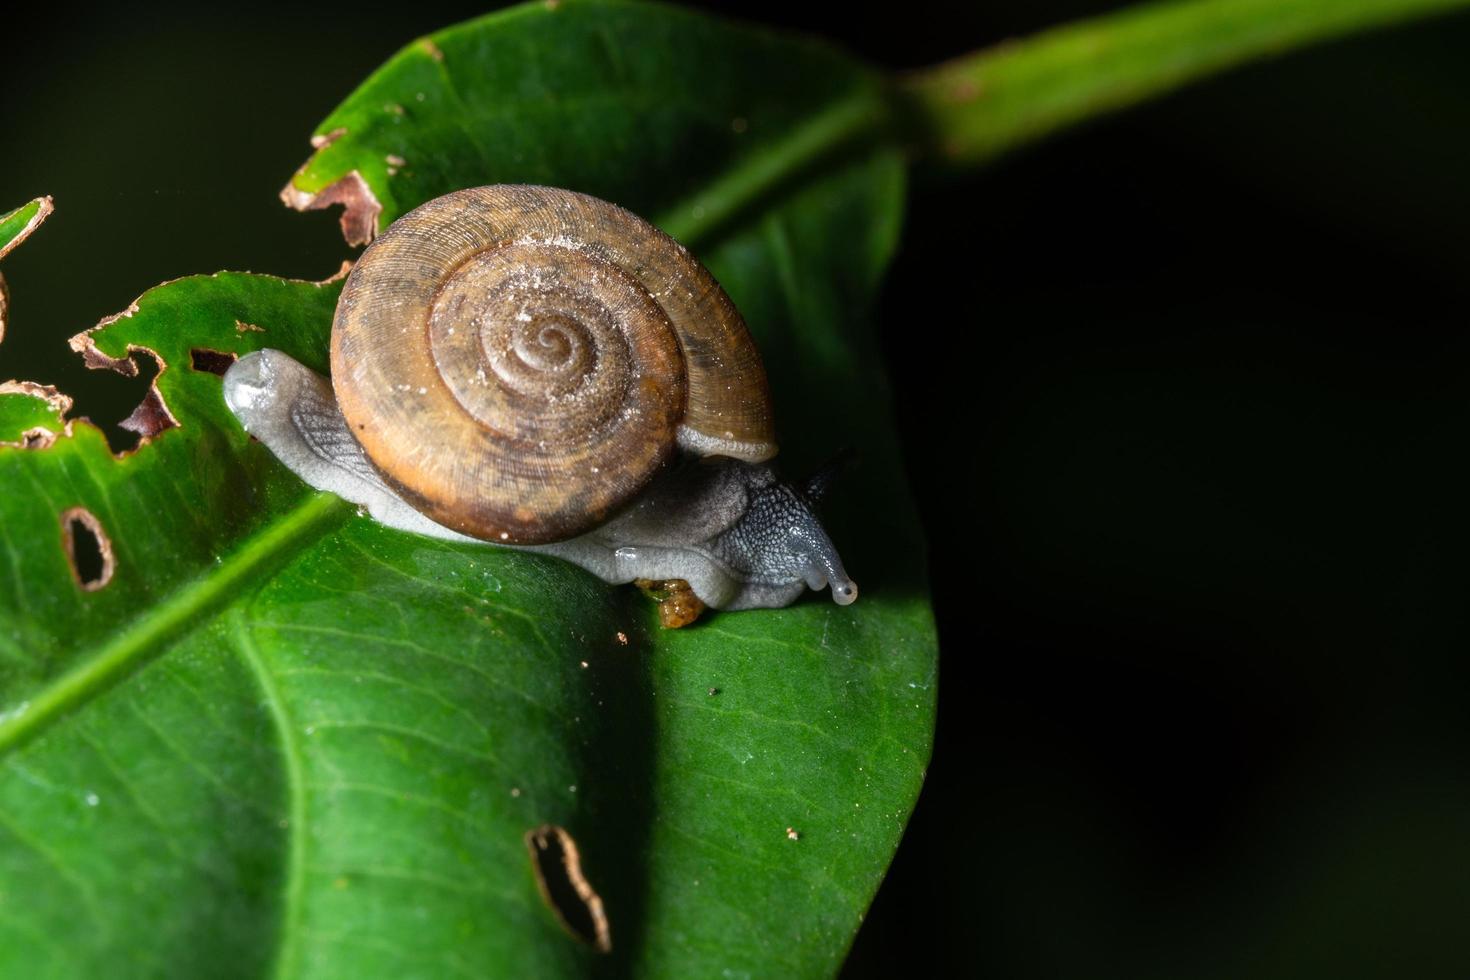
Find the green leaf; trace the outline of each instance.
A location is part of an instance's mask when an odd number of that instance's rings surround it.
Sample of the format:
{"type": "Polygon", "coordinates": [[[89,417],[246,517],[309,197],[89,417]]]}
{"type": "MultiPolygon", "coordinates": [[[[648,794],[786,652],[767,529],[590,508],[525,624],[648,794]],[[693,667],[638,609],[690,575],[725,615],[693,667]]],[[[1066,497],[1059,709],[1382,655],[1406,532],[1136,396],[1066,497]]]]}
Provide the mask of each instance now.
{"type": "Polygon", "coordinates": [[[0,217],[0,258],[2,258],[29,236],[53,211],[53,202],[48,196],[34,200],[0,217]]]}
{"type": "Polygon", "coordinates": [[[28,382],[8,381],[0,383],[0,444],[29,448],[36,448],[50,441],[65,429],[65,416],[71,406],[71,399],[52,388],[28,382]]]}
{"type": "Polygon", "coordinates": [[[797,473],[847,442],[859,446],[864,462],[835,495],[828,524],[864,594],[849,608],[812,596],[788,610],[717,614],[684,631],[661,631],[648,601],[555,560],[485,547],[448,545],[386,530],[301,485],[228,416],[212,368],[233,353],[275,346],[322,370],[337,285],[224,273],[163,284],[77,344],[95,365],[127,369],[137,355],[162,362],[139,450],[114,459],[98,429],[79,420],[47,449],[1,449],[0,515],[0,975],[565,976],[600,969],[658,975],[821,975],[835,972],[891,857],[922,782],[934,721],[936,650],[917,527],[904,483],[868,316],[896,239],[905,184],[898,153],[860,138],[882,123],[877,78],[829,49],[660,7],[572,3],[519,8],[440,33],[396,56],[323,124],[335,136],[294,179],[310,195],[357,172],[388,220],[438,192],[491,181],[541,181],[593,192],[653,216],[691,240],[748,318],[768,362],[788,468],[797,473]],[[539,893],[524,835],[547,823],[567,828],[612,926],[607,959],[565,933],[539,893]],[[74,543],[95,527],[111,578],[91,592],[64,544],[70,526],[74,543]]]}
{"type": "MultiPolygon", "coordinates": [[[[0,217],[0,258],[2,258],[27,238],[54,210],[51,198],[43,197],[34,200],[0,217]]],[[[0,340],[4,339],[9,298],[4,277],[0,275],[0,340]]],[[[8,410],[0,407],[0,440],[4,440],[4,414],[8,410]]],[[[0,390],[0,403],[13,401],[0,390]]],[[[12,405],[8,412],[25,411],[24,407],[18,408],[12,405]]]]}
{"type": "Polygon", "coordinates": [[[528,4],[433,34],[398,53],[323,121],[312,140],[318,148],[282,192],[289,205],[304,208],[347,202],[343,223],[350,241],[363,241],[418,203],[465,186],[503,181],[565,186],[614,201],[659,223],[668,232],[691,246],[726,221],[738,218],[739,204],[799,175],[804,166],[883,126],[887,111],[881,78],[821,44],[727,24],[679,9],[584,0],[557,5],[528,4]]]}

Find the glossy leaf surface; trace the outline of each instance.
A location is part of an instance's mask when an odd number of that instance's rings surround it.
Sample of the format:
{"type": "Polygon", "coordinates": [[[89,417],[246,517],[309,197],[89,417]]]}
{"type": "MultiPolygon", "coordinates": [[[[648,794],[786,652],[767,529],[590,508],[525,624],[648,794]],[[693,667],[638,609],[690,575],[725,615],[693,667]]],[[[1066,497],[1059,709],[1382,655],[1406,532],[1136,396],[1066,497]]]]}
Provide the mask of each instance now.
{"type": "Polygon", "coordinates": [[[824,48],[657,7],[573,3],[513,9],[413,44],[342,104],[322,128],[335,135],[294,180],[309,195],[356,171],[388,219],[441,191],[492,181],[541,181],[593,192],[656,218],[694,245],[745,314],[767,359],[788,469],[798,474],[844,444],[857,444],[864,462],[835,493],[828,522],[864,595],[845,609],[815,595],[787,610],[715,615],[686,631],[662,632],[646,599],[554,560],[391,533],[301,485],[233,422],[209,367],[231,354],[275,346],[323,370],[336,285],[224,273],[163,284],[91,336],[95,364],[154,356],[163,364],[148,440],[120,459],[85,422],[45,449],[1,448],[0,516],[0,975],[571,976],[598,968],[657,975],[824,975],[836,970],[891,856],[922,781],[933,724],[936,649],[922,576],[922,546],[904,486],[867,316],[896,238],[905,184],[897,153],[863,143],[879,88],[867,71],[824,48]],[[523,835],[546,823],[567,828],[611,921],[612,951],[606,958],[568,936],[541,898],[523,835]],[[77,507],[92,517],[114,570],[104,586],[88,592],[64,533],[77,507]],[[710,83],[696,90],[682,83],[694,65],[710,83]]]}

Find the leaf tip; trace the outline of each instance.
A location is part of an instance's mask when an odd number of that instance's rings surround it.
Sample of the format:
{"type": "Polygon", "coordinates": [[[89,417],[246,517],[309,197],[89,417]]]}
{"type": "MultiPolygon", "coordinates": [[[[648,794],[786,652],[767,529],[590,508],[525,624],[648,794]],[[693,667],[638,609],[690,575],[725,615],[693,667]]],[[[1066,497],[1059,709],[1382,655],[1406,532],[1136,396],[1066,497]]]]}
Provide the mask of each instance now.
{"type": "Polygon", "coordinates": [[[6,215],[0,216],[7,220],[13,215],[18,213],[29,207],[36,207],[35,211],[20,230],[12,234],[8,239],[0,243],[0,258],[2,258],[29,237],[54,211],[54,199],[48,195],[36,199],[6,215]]]}

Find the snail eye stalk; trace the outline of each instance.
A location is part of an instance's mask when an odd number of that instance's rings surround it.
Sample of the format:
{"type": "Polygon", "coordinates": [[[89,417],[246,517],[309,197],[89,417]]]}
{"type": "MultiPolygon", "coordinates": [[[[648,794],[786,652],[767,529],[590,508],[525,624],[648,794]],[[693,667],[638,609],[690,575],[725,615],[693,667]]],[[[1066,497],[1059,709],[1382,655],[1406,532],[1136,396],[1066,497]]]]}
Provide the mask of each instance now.
{"type": "Polygon", "coordinates": [[[834,602],[840,605],[849,605],[858,597],[858,587],[847,574],[835,547],[814,512],[804,506],[790,526],[791,550],[797,560],[802,577],[810,589],[819,590],[830,585],[834,602]]]}

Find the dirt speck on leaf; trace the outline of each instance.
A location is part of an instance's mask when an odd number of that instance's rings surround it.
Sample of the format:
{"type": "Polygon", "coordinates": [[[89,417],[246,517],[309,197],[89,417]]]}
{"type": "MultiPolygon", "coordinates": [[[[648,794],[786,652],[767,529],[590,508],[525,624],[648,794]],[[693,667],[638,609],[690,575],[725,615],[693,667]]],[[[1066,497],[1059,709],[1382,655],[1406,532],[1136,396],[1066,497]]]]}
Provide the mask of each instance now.
{"type": "Polygon", "coordinates": [[[572,935],[601,952],[609,952],[612,948],[610,927],[601,899],[582,873],[579,853],[574,839],[564,828],[547,824],[528,831],[525,838],[539,890],[558,920],[572,935]]]}
{"type": "Polygon", "coordinates": [[[98,519],[83,506],[75,506],[61,513],[60,518],[63,548],[78,587],[87,592],[100,590],[109,583],[115,571],[115,560],[111,541],[98,519]]]}
{"type": "Polygon", "coordinates": [[[680,579],[660,580],[638,579],[633,584],[658,603],[658,610],[661,626],[667,629],[681,628],[695,622],[706,608],[687,582],[680,579]]]}
{"type": "Polygon", "coordinates": [[[346,134],[347,130],[342,126],[324,134],[315,134],[310,139],[310,143],[313,148],[319,150],[328,146],[346,134]]]}
{"type": "Polygon", "coordinates": [[[419,46],[422,51],[437,62],[443,62],[444,58],[443,52],[431,38],[424,38],[419,41],[419,46]]]}

